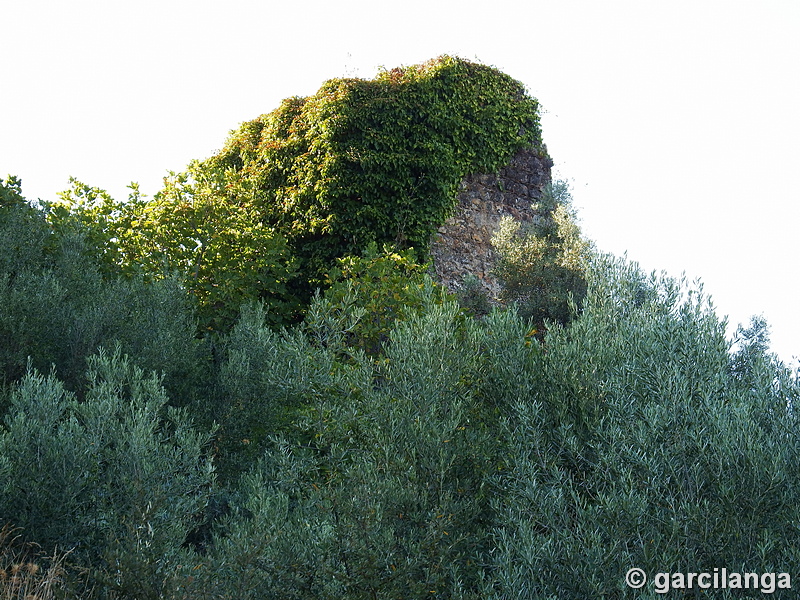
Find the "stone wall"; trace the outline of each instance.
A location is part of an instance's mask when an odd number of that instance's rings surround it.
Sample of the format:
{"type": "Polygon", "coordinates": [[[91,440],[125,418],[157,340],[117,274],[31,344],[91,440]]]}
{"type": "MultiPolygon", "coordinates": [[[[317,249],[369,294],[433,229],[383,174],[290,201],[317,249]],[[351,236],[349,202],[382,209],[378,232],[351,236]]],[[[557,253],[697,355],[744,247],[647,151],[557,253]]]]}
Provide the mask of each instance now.
{"type": "Polygon", "coordinates": [[[551,180],[552,159],[529,150],[522,150],[515,155],[507,166],[500,170],[498,174],[478,174],[469,176],[462,181],[455,213],[438,231],[431,246],[431,252],[436,279],[453,292],[460,290],[464,275],[471,274],[476,276],[491,299],[495,299],[501,290],[491,271],[495,258],[491,243],[491,237],[496,230],[502,217],[507,215],[523,222],[531,221],[540,217],[533,207],[540,199],[544,185],[551,180]]]}

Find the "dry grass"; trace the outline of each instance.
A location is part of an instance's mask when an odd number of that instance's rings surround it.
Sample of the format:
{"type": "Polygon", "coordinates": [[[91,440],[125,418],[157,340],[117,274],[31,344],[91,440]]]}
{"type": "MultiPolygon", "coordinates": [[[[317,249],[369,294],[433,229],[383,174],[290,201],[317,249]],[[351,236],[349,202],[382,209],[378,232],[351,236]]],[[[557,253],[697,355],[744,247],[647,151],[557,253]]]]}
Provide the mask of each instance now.
{"type": "Polygon", "coordinates": [[[64,561],[69,552],[61,553],[56,552],[50,557],[43,556],[36,544],[23,542],[18,529],[6,524],[0,530],[0,600],[53,600],[63,581],[64,571],[64,561]]]}

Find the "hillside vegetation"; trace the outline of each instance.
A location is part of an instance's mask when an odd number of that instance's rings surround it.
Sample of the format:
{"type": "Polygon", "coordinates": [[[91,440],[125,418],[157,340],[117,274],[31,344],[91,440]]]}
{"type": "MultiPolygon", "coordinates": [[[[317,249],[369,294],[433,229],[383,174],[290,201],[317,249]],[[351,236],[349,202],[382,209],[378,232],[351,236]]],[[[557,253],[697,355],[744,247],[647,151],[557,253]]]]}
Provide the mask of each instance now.
{"type": "MultiPolygon", "coordinates": [[[[793,567],[800,563],[800,441],[797,434],[798,379],[770,353],[767,324],[756,318],[731,341],[702,288],[600,253],[580,235],[565,186],[550,186],[541,199],[549,217],[533,228],[506,221],[495,237],[503,304],[491,305],[468,289],[457,298],[432,281],[425,264],[430,235],[452,210],[458,181],[470,171],[495,171],[520,147],[542,147],[536,103],[518,82],[488,67],[445,56],[420,66],[382,72],[375,80],[331,80],[312,98],[296,98],[233,132],[222,152],[170,177],[154,199],[142,198],[134,185],[126,203],[77,180],[58,202],[29,203],[13,176],[0,186],[0,597],[112,599],[561,599],[661,597],[657,573],[741,573],[715,592],[722,599],[765,593],[787,598],[793,567]],[[626,573],[636,566],[652,578],[641,591],[626,586],[626,573]]],[[[677,594],[699,594],[698,583],[679,578],[667,578],[677,594]]]]}
{"type": "Polygon", "coordinates": [[[177,269],[198,302],[203,324],[217,330],[230,328],[242,301],[259,299],[270,306],[270,321],[283,325],[298,318],[338,257],[361,254],[370,243],[391,244],[400,249],[415,248],[417,259],[424,260],[433,233],[454,209],[458,184],[470,172],[493,172],[505,164],[516,150],[526,147],[542,148],[537,101],[526,94],[523,85],[493,68],[445,56],[425,64],[382,72],[374,80],[334,79],[325,83],[314,97],[286,99],[277,110],[243,124],[231,133],[223,149],[209,159],[192,162],[184,173],[172,174],[154,199],[142,199],[135,188],[128,203],[119,205],[101,191],[76,181],[50,214],[54,221],[80,221],[91,230],[107,269],[158,277],[177,269]]]}

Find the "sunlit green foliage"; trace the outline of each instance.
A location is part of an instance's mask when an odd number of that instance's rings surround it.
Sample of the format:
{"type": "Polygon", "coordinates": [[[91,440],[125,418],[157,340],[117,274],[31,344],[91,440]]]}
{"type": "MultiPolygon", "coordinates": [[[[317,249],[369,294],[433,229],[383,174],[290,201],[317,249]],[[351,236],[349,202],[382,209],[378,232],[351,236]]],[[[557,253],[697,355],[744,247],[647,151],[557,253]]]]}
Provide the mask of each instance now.
{"type": "Polygon", "coordinates": [[[270,318],[274,324],[287,323],[300,307],[286,286],[295,275],[295,262],[289,254],[283,237],[264,224],[238,185],[226,183],[223,172],[201,171],[194,162],[185,174],[174,174],[165,180],[165,188],[151,200],[142,199],[135,186],[127,203],[117,203],[104,192],[73,180],[71,189],[63,193],[61,201],[49,206],[49,218],[57,231],[68,230],[79,223],[100,256],[106,272],[141,276],[148,280],[177,276],[197,302],[202,327],[211,330],[227,330],[232,324],[242,303],[260,300],[271,304],[270,318]]]}
{"type": "Polygon", "coordinates": [[[242,125],[230,138],[222,152],[199,165],[205,173],[225,173],[248,190],[247,200],[253,202],[266,222],[287,237],[295,255],[301,259],[305,274],[319,283],[336,258],[360,254],[370,242],[394,243],[426,252],[432,234],[454,208],[458,183],[470,172],[492,172],[506,163],[515,150],[526,147],[542,148],[537,103],[518,82],[492,68],[445,56],[423,64],[382,72],[375,80],[335,79],[326,82],[314,97],[287,99],[278,110],[242,125]]]}
{"type": "Polygon", "coordinates": [[[56,239],[67,239],[77,234],[85,241],[82,251],[91,254],[94,260],[105,274],[117,274],[124,263],[123,252],[118,243],[118,236],[131,228],[130,215],[143,200],[135,183],[130,185],[131,192],[126,203],[117,202],[104,190],[88,185],[70,177],[70,187],[59,193],[59,200],[45,202],[45,214],[56,239]]]}
{"type": "Polygon", "coordinates": [[[542,214],[531,224],[524,226],[510,217],[504,217],[492,238],[492,242],[498,254],[498,261],[493,270],[502,285],[501,299],[507,302],[516,302],[522,315],[533,319],[539,329],[543,329],[547,321],[566,323],[573,315],[572,303],[578,307],[586,293],[586,271],[592,246],[582,236],[576,221],[576,215],[570,204],[571,200],[566,183],[556,182],[545,187],[541,201],[536,209],[542,214]]]}
{"type": "Polygon", "coordinates": [[[0,257],[0,371],[7,382],[21,378],[29,365],[47,373],[54,365],[58,376],[70,390],[82,394],[87,358],[101,347],[111,350],[117,345],[143,368],[166,373],[165,383],[178,400],[186,400],[189,393],[186,378],[198,369],[199,347],[194,338],[196,323],[185,293],[173,277],[148,284],[139,276],[124,278],[106,273],[91,237],[97,230],[75,221],[54,230],[48,225],[44,214],[22,202],[0,208],[0,241],[4,242],[0,257]]]}
{"type": "Polygon", "coordinates": [[[329,287],[325,293],[325,298],[331,302],[331,309],[349,314],[356,310],[359,316],[347,335],[348,345],[360,348],[373,355],[381,352],[395,323],[422,312],[426,300],[433,298],[439,303],[445,300],[447,293],[443,287],[433,282],[427,272],[427,266],[417,263],[412,249],[396,252],[388,246],[379,254],[374,243],[369,245],[361,257],[349,256],[338,260],[335,268],[330,271],[328,278],[329,287]]]}
{"type": "Polygon", "coordinates": [[[26,203],[21,191],[21,180],[15,176],[8,176],[5,180],[0,178],[0,208],[5,209],[10,207],[22,205],[26,203]]]}

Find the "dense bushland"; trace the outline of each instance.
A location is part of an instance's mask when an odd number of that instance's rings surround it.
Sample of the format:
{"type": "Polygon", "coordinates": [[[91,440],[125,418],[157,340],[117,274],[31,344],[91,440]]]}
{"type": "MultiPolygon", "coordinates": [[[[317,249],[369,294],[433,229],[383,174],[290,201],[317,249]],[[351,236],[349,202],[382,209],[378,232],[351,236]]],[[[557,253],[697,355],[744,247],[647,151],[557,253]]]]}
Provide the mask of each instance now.
{"type": "MultiPolygon", "coordinates": [[[[758,317],[731,341],[702,288],[597,252],[580,236],[565,187],[552,186],[544,196],[546,218],[527,230],[507,222],[496,237],[506,306],[491,307],[466,293],[455,299],[431,280],[405,229],[364,220],[349,224],[354,239],[331,236],[299,253],[298,240],[315,240],[318,213],[299,220],[295,238],[282,227],[293,221],[265,221],[262,202],[270,193],[320,211],[326,198],[348,199],[320,184],[317,207],[299,173],[321,175],[301,142],[314,138],[304,112],[352,97],[367,106],[389,102],[368,84],[348,80],[328,86],[319,98],[289,101],[276,113],[243,127],[220,156],[221,171],[199,164],[171,180],[153,204],[134,193],[126,205],[75,181],[60,203],[26,203],[17,180],[0,181],[0,589],[1,597],[132,599],[659,598],[652,583],[638,591],[625,587],[625,573],[633,566],[648,572],[789,572],[800,558],[800,441],[797,434],[798,377],[769,353],[768,326],[758,317]],[[255,165],[274,153],[289,162],[281,188],[263,187],[255,165]],[[312,296],[291,281],[321,285],[312,296]],[[263,136],[262,126],[283,130],[282,137],[263,136]]],[[[373,86],[403,106],[401,90],[438,90],[442,80],[472,67],[449,61],[383,74],[373,86]]],[[[487,123],[520,124],[488,101],[482,105],[487,123]]],[[[367,157],[383,156],[375,140],[370,154],[356,127],[345,137],[367,157]]],[[[472,70],[485,85],[505,81],[482,69],[472,70]]],[[[714,590],[722,598],[742,597],[737,589],[714,590]]],[[[484,102],[466,85],[463,98],[484,102]]]]}
{"type": "MultiPolygon", "coordinates": [[[[512,442],[509,476],[500,478],[504,494],[498,498],[498,597],[541,598],[640,597],[624,587],[624,575],[633,565],[652,575],[659,572],[712,572],[716,567],[741,572],[789,572],[797,559],[798,529],[790,525],[797,519],[798,494],[797,477],[798,443],[795,404],[798,392],[797,379],[770,354],[747,339],[734,353],[724,336],[724,327],[699,289],[665,277],[647,276],[623,261],[607,261],[600,269],[595,265],[582,315],[569,327],[551,330],[544,341],[544,360],[539,364],[542,380],[533,396],[519,396],[503,420],[504,435],[512,442]]],[[[719,592],[721,597],[737,597],[735,592],[719,592]]]]}
{"type": "Polygon", "coordinates": [[[87,228],[105,267],[113,272],[138,273],[154,279],[177,273],[198,302],[201,328],[227,332],[234,323],[241,303],[258,300],[269,305],[268,320],[277,325],[296,322],[339,258],[361,255],[372,242],[379,248],[388,242],[401,250],[414,249],[416,259],[423,262],[432,234],[454,209],[458,184],[469,173],[496,171],[520,148],[533,148],[543,154],[537,101],[525,92],[524,85],[493,68],[444,55],[423,64],[381,72],[375,79],[332,79],[312,97],[287,99],[277,110],[245,123],[231,133],[223,149],[213,157],[192,162],[183,173],[172,173],[154,199],[145,199],[134,185],[127,203],[116,202],[101,190],[74,180],[60,202],[52,204],[49,218],[59,226],[77,221],[87,228]]]}
{"type": "Polygon", "coordinates": [[[90,569],[82,593],[124,598],[534,598],[639,597],[624,586],[625,571],[635,565],[649,572],[702,570],[789,571],[798,558],[798,450],[794,406],[798,391],[794,377],[767,352],[763,323],[742,331],[738,349],[725,339],[723,324],[699,290],[663,276],[646,275],[627,262],[598,258],[592,265],[582,313],[566,327],[552,322],[542,343],[514,309],[497,310],[477,321],[428,283],[421,286],[418,308],[395,322],[377,355],[352,342],[359,321],[368,314],[351,289],[336,300],[318,296],[302,326],[275,331],[259,305],[246,306],[225,344],[210,407],[222,424],[217,434],[191,422],[186,409],[171,409],[159,379],[136,368],[128,357],[103,351],[89,359],[84,398],[74,397],[55,377],[31,369],[12,387],[0,437],[2,480],[0,512],[45,548],[71,548],[70,564],[90,569]]]}
{"type": "Polygon", "coordinates": [[[0,377],[6,382],[18,380],[30,366],[46,374],[54,367],[60,380],[79,396],[84,394],[86,359],[102,347],[111,350],[115,347],[135,359],[140,368],[165,374],[164,383],[175,397],[188,398],[193,393],[187,386],[187,380],[195,377],[203,351],[196,337],[197,318],[192,309],[192,303],[177,278],[172,277],[149,283],[143,278],[104,273],[90,238],[91,230],[75,222],[55,229],[48,225],[46,213],[31,207],[22,198],[18,180],[11,179],[0,186],[3,199],[0,209],[0,320],[0,377]]]}

